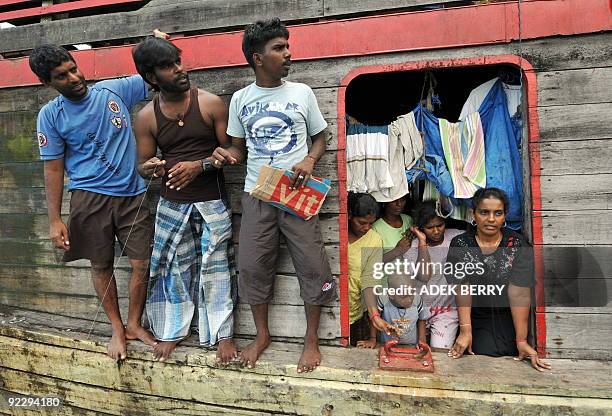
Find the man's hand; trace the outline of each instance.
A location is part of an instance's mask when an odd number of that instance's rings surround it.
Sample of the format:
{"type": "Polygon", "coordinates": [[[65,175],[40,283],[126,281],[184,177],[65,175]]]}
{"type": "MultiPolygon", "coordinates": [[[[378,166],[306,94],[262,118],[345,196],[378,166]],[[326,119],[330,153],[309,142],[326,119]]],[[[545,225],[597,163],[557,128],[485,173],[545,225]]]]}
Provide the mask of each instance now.
{"type": "Polygon", "coordinates": [[[55,247],[68,251],[70,250],[70,245],[67,227],[63,221],[60,219],[50,223],[50,238],[55,247]]]}
{"type": "Polygon", "coordinates": [[[214,167],[220,168],[227,164],[231,165],[237,163],[236,158],[228,150],[221,147],[216,147],[212,155],[212,162],[214,167]]]}
{"type": "Polygon", "coordinates": [[[166,162],[165,160],[161,160],[156,157],[154,157],[142,163],[139,167],[139,171],[142,176],[148,178],[152,176],[156,178],[159,177],[163,177],[165,174],[165,168],[164,166],[166,162]]]}
{"type": "Polygon", "coordinates": [[[303,160],[292,167],[293,175],[290,184],[290,189],[295,189],[299,187],[304,187],[310,178],[314,169],[315,162],[312,158],[307,156],[303,160]]]}
{"type": "Polygon", "coordinates": [[[175,165],[169,170],[168,175],[169,180],[165,184],[171,189],[175,189],[179,191],[187,186],[202,172],[202,163],[199,161],[190,161],[180,162],[175,165]]]}

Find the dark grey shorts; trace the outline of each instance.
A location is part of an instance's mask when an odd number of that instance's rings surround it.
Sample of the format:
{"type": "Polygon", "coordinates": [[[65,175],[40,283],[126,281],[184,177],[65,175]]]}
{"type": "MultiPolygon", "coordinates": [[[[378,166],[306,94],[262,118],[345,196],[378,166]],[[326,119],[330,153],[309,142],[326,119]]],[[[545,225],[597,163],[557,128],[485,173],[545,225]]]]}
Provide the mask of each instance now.
{"type": "Polygon", "coordinates": [[[73,190],[71,194],[68,228],[70,245],[70,250],[65,252],[63,260],[67,262],[79,259],[88,259],[95,264],[107,265],[113,263],[115,235],[124,249],[123,254],[134,260],[146,260],[150,259],[153,224],[150,214],[145,194],[124,197],[110,196],[82,190],[73,190]]]}
{"type": "Polygon", "coordinates": [[[336,287],[322,240],[318,216],[305,221],[244,193],[242,199],[242,215],[239,239],[238,265],[239,269],[239,295],[242,301],[252,305],[270,303],[273,297],[280,234],[284,234],[300,285],[300,296],[306,304],[321,305],[331,302],[336,296],[336,287]]]}

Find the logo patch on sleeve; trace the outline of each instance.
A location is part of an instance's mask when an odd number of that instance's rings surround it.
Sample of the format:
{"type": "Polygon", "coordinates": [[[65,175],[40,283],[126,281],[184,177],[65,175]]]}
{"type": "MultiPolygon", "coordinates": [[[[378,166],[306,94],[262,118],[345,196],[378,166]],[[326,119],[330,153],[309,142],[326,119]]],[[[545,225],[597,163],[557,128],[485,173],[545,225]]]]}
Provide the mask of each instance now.
{"type": "Polygon", "coordinates": [[[48,144],[48,140],[46,136],[41,132],[38,132],[37,134],[37,138],[39,147],[46,147],[48,144]]]}
{"type": "Polygon", "coordinates": [[[118,104],[115,100],[109,100],[107,104],[109,109],[114,113],[118,114],[121,110],[120,106],[118,104]]]}
{"type": "Polygon", "coordinates": [[[113,116],[115,117],[111,117],[111,122],[116,128],[121,129],[123,125],[123,121],[121,117],[117,116],[113,116]]]}
{"type": "Polygon", "coordinates": [[[329,282],[325,282],[327,283],[324,283],[321,289],[324,293],[325,292],[333,288],[333,284],[329,282]]]}

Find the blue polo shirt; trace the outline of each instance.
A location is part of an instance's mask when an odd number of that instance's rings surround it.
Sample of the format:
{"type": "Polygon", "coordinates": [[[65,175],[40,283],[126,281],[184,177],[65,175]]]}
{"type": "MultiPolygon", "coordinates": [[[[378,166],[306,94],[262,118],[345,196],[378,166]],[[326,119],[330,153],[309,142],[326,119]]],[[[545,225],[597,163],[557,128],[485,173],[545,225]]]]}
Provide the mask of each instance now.
{"type": "Polygon", "coordinates": [[[37,127],[37,137],[42,160],[64,159],[66,173],[70,180],[68,190],[79,189],[114,196],[135,196],[145,191],[145,183],[136,170],[137,164],[136,145],[132,130],[130,111],[134,105],[147,97],[148,89],[143,79],[139,75],[130,77],[101,81],[88,88],[87,96],[78,101],[72,101],[61,95],[55,98],[45,105],[38,114],[37,127]]]}

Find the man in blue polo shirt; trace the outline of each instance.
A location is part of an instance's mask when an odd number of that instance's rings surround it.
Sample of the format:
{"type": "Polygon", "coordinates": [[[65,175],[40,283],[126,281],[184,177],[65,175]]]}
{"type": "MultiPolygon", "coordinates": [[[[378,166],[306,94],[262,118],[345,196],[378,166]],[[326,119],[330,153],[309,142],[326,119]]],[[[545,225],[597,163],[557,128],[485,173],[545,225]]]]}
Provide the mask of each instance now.
{"type": "Polygon", "coordinates": [[[59,95],[44,106],[38,114],[37,135],[41,158],[44,162],[45,185],[51,240],[56,247],[64,250],[64,261],[90,259],[94,288],[111,323],[112,336],[108,346],[108,355],[117,361],[126,358],[126,339],[139,339],[150,345],[156,344],[153,336],[140,325],[146,295],[152,225],[145,199],[145,183],[136,172],[136,151],[130,119],[130,108],[148,96],[147,86],[140,76],[103,81],[89,87],[71,54],[63,48],[52,45],[43,45],[34,49],[29,59],[30,68],[44,85],[56,89],[59,95]],[[129,286],[130,298],[127,326],[123,325],[118,304],[117,288],[113,272],[115,236],[132,263],[132,273],[129,286]],[[68,189],[71,193],[68,226],[61,219],[61,207],[64,184],[64,169],[70,181],[68,189]]]}

